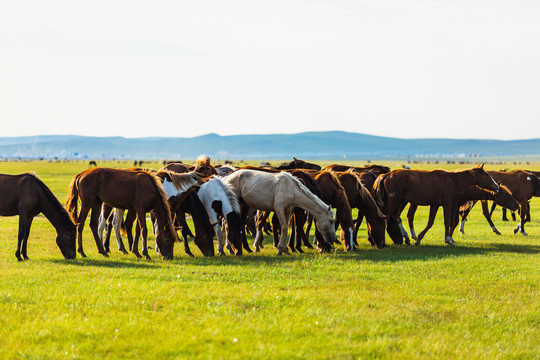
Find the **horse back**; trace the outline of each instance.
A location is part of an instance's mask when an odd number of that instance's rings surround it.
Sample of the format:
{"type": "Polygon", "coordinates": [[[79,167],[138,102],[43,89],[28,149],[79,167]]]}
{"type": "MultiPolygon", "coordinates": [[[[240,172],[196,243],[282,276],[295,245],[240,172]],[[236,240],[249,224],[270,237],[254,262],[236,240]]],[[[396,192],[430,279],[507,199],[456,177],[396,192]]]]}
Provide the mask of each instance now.
{"type": "Polygon", "coordinates": [[[19,215],[21,211],[25,211],[33,215],[37,215],[40,211],[39,204],[41,200],[41,196],[42,190],[35,177],[31,174],[9,175],[0,174],[0,216],[10,216],[19,215]]]}

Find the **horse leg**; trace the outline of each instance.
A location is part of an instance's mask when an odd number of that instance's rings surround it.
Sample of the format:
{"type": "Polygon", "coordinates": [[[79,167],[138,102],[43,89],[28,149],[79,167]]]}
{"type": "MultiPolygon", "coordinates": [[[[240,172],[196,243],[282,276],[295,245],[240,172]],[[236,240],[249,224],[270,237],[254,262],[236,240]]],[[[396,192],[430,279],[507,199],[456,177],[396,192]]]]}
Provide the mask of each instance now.
{"type": "Polygon", "coordinates": [[[444,216],[445,236],[445,241],[448,245],[453,246],[456,244],[452,238],[450,229],[452,221],[451,222],[452,210],[452,205],[451,203],[449,204],[445,204],[443,207],[444,216]]]}
{"type": "Polygon", "coordinates": [[[295,248],[299,253],[303,253],[302,246],[302,241],[303,241],[305,237],[305,233],[303,233],[303,222],[305,215],[305,211],[302,209],[295,209],[294,220],[294,228],[296,229],[295,234],[295,248]]]}
{"type": "Polygon", "coordinates": [[[501,235],[501,234],[497,229],[492,221],[489,209],[488,210],[488,205],[487,201],[483,201],[481,202],[482,206],[483,214],[485,218],[488,222],[493,232],[497,234],[497,235],[501,235]]]}
{"type": "Polygon", "coordinates": [[[99,216],[98,221],[98,233],[99,237],[103,244],[106,252],[108,253],[110,252],[109,245],[110,234],[109,230],[105,235],[105,239],[104,240],[103,234],[104,230],[108,228],[107,220],[102,209],[99,216]]]}
{"type": "Polygon", "coordinates": [[[81,206],[81,210],[79,215],[78,217],[77,232],[78,250],[76,250],[80,253],[81,257],[86,257],[86,256],[83,250],[82,239],[82,233],[84,228],[84,224],[90,208],[86,206],[81,206]]]}
{"type": "Polygon", "coordinates": [[[123,218],[124,210],[122,209],[115,209],[113,213],[112,224],[112,225],[114,229],[118,247],[118,250],[122,252],[123,254],[127,254],[128,253],[125,248],[122,240],[121,233],[121,229],[123,218]]]}
{"type": "Polygon", "coordinates": [[[314,248],[310,242],[309,241],[309,232],[308,230],[304,230],[304,225],[306,224],[308,217],[308,213],[304,211],[303,210],[301,220],[298,225],[301,228],[302,238],[303,245],[310,249],[314,248]]]}
{"type": "Polygon", "coordinates": [[[295,244],[297,235],[296,233],[296,229],[294,215],[294,211],[291,218],[290,217],[291,227],[291,233],[289,237],[288,245],[291,250],[292,253],[296,252],[295,244]]]}
{"type": "Polygon", "coordinates": [[[511,216],[513,221],[516,221],[516,213],[515,212],[511,212],[511,216]]]}
{"type": "MultiPolygon", "coordinates": [[[[311,228],[313,221],[313,217],[312,215],[308,213],[307,216],[306,222],[306,226],[305,231],[306,235],[308,238],[309,240],[309,233],[310,235],[311,228]]],[[[315,242],[315,237],[314,240],[315,242]]],[[[309,249],[309,246],[308,247],[309,249]]]]}
{"type": "MultiPolygon", "coordinates": [[[[134,241],[133,236],[133,224],[135,220],[136,216],[135,212],[132,210],[128,210],[124,223],[128,240],[128,244],[130,251],[134,252],[133,251],[133,245],[134,241]]],[[[136,246],[134,251],[138,251],[136,246]]]]}
{"type": "Polygon", "coordinates": [[[364,218],[364,214],[359,209],[355,225],[353,240],[354,240],[354,245],[358,247],[359,245],[358,241],[357,240],[358,236],[358,232],[360,227],[362,223],[364,218]]]}
{"type": "Polygon", "coordinates": [[[402,203],[398,209],[398,220],[399,220],[398,224],[404,239],[404,243],[408,245],[410,245],[410,242],[407,231],[405,229],[402,223],[400,215],[406,206],[408,204],[405,202],[406,203],[402,203]]]}
{"type": "Polygon", "coordinates": [[[255,252],[260,252],[260,249],[263,248],[262,243],[263,243],[264,233],[263,235],[263,230],[266,220],[270,214],[270,212],[265,212],[258,210],[255,217],[256,229],[256,233],[253,245],[255,249],[255,252]]]}
{"type": "Polygon", "coordinates": [[[418,238],[415,244],[420,245],[421,240],[422,240],[429,229],[433,226],[439,206],[435,205],[431,205],[428,220],[428,222],[426,226],[421,232],[418,236],[418,238]]]}
{"type": "Polygon", "coordinates": [[[29,216],[26,212],[20,212],[19,219],[18,239],[17,244],[17,249],[15,255],[19,261],[23,261],[23,259],[28,259],[26,252],[26,246],[27,240],[29,236],[30,229],[33,218],[29,216]],[[22,253],[23,257],[20,257],[22,253]]]}
{"type": "Polygon", "coordinates": [[[102,203],[95,203],[92,207],[91,212],[90,221],[89,225],[94,237],[98,251],[101,254],[106,257],[109,257],[103,246],[103,244],[98,232],[99,218],[101,213],[101,209],[102,203]]]}
{"type": "Polygon", "coordinates": [[[137,209],[137,214],[138,228],[139,228],[141,232],[142,244],[142,254],[145,256],[146,260],[151,260],[151,259],[148,253],[147,240],[148,231],[146,223],[146,213],[143,209],[139,209],[138,211],[137,209]]]}
{"type": "Polygon", "coordinates": [[[514,230],[514,234],[515,234],[519,231],[524,235],[528,235],[525,231],[524,226],[527,220],[527,219],[529,212],[529,206],[527,201],[524,201],[526,202],[520,204],[520,222],[516,228],[514,230]]]}
{"type": "Polygon", "coordinates": [[[281,237],[278,246],[278,255],[289,254],[286,242],[287,233],[288,229],[288,221],[291,215],[292,209],[287,209],[279,208],[274,211],[278,219],[281,226],[281,237]]]}
{"type": "Polygon", "coordinates": [[[418,243],[418,239],[415,232],[414,227],[414,216],[418,206],[411,203],[409,206],[409,209],[407,213],[407,218],[410,231],[411,235],[411,238],[417,241],[417,245],[418,243]]]}

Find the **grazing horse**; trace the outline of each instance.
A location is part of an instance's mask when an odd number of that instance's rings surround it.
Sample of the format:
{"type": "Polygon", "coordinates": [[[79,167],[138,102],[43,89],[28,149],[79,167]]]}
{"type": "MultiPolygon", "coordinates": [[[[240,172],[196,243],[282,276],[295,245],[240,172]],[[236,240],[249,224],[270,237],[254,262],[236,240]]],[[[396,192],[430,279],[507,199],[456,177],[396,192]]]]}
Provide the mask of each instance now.
{"type": "Polygon", "coordinates": [[[323,202],[312,193],[298,180],[288,173],[270,173],[246,169],[241,169],[232,173],[223,179],[226,183],[230,184],[237,195],[247,206],[266,211],[274,211],[279,220],[281,228],[281,237],[278,247],[278,255],[288,253],[286,239],[289,219],[294,207],[300,207],[309,212],[315,217],[316,225],[323,235],[324,240],[330,245],[335,241],[334,213],[331,207],[323,202]]]}
{"type": "MultiPolygon", "coordinates": [[[[174,242],[176,237],[167,198],[157,178],[148,172],[95,167],[84,171],[76,175],[70,185],[66,206],[69,214],[77,225],[78,245],[78,252],[85,258],[82,243],[82,234],[87,215],[92,210],[90,222],[90,227],[100,254],[108,256],[104,248],[98,233],[98,224],[102,203],[106,203],[113,207],[123,209],[131,209],[135,211],[139,226],[142,230],[143,246],[143,254],[148,260],[147,239],[146,212],[153,210],[156,216],[157,225],[156,241],[162,256],[166,259],[172,259],[174,242]],[[79,215],[77,208],[79,198],[81,202],[81,209],[79,215]]],[[[138,244],[135,240],[131,250],[137,257],[141,257],[137,248],[138,244]]]]}
{"type": "Polygon", "coordinates": [[[211,223],[214,227],[218,238],[218,251],[220,255],[224,255],[224,247],[223,236],[219,222],[218,215],[222,217],[226,223],[228,228],[227,234],[230,243],[232,247],[237,253],[239,248],[241,253],[243,234],[243,227],[241,219],[241,213],[238,198],[230,186],[219,177],[214,176],[205,183],[200,186],[197,194],[205,208],[208,214],[211,223]]]}
{"type": "MultiPolygon", "coordinates": [[[[371,192],[373,191],[373,186],[377,177],[382,174],[390,172],[390,168],[386,166],[382,165],[373,164],[369,166],[363,167],[358,167],[336,164],[325,167],[325,170],[336,172],[351,171],[358,175],[361,181],[362,185],[366,188],[371,192]]],[[[364,217],[364,212],[359,210],[355,224],[354,235],[353,239],[355,244],[357,244],[356,240],[357,238],[358,232],[361,225],[364,217]]],[[[368,238],[370,242],[373,241],[370,235],[368,238]]],[[[390,227],[392,224],[390,222],[390,227]]]]}
{"type": "Polygon", "coordinates": [[[520,222],[514,230],[515,235],[519,230],[523,235],[527,235],[524,228],[525,223],[530,220],[530,211],[529,200],[534,196],[540,196],[540,179],[532,173],[522,170],[516,170],[507,172],[499,171],[488,171],[489,175],[496,181],[500,182],[508,188],[511,192],[513,197],[519,202],[520,222]]]}
{"type": "MultiPolygon", "coordinates": [[[[371,244],[384,243],[386,222],[386,217],[383,215],[368,189],[363,185],[359,175],[351,169],[345,172],[335,172],[341,184],[345,190],[351,208],[358,208],[358,217],[366,217],[368,224],[368,238],[371,244]]],[[[356,238],[356,231],[353,236],[353,242],[356,238]]]]}
{"type": "Polygon", "coordinates": [[[285,163],[275,168],[278,170],[303,169],[306,169],[321,170],[321,167],[318,165],[313,163],[309,163],[303,160],[297,159],[294,156],[292,161],[288,163],[285,163]]]}
{"type": "MultiPolygon", "coordinates": [[[[437,170],[431,171],[399,169],[379,176],[375,183],[375,197],[385,215],[398,224],[402,234],[406,234],[399,217],[407,203],[418,205],[435,205],[442,206],[444,211],[445,241],[448,245],[455,245],[452,235],[453,231],[452,224],[452,212],[455,196],[460,192],[473,185],[497,192],[499,191],[499,186],[484,169],[483,165],[462,171],[453,171],[437,170]]],[[[397,232],[393,231],[389,234],[396,243],[404,242],[400,236],[396,240],[397,232]]]]}
{"type": "Polygon", "coordinates": [[[350,170],[359,173],[369,172],[373,173],[376,177],[382,174],[390,172],[390,168],[386,166],[382,165],[373,164],[365,167],[359,167],[344,165],[337,164],[333,164],[326,167],[322,170],[340,172],[344,172],[350,170]]]}
{"type": "Polygon", "coordinates": [[[352,217],[352,210],[345,190],[338,179],[333,173],[327,171],[305,170],[315,181],[323,195],[322,200],[336,209],[336,224],[341,226],[340,238],[341,238],[345,251],[353,251],[354,249],[353,239],[354,231],[354,223],[352,217]]]}
{"type": "MultiPolygon", "coordinates": [[[[457,225],[459,217],[460,208],[473,202],[480,200],[492,200],[500,205],[513,210],[517,210],[520,206],[507,188],[499,183],[500,189],[497,193],[483,189],[477,186],[473,186],[469,187],[457,194],[453,200],[452,217],[451,222],[454,230],[457,225]]],[[[416,236],[413,223],[414,219],[414,215],[418,206],[411,203],[407,215],[411,237],[416,240],[416,245],[419,245],[421,241],[427,232],[433,225],[439,205],[431,205],[430,208],[428,223],[424,229],[416,236]]],[[[486,205],[484,211],[484,215],[491,226],[493,231],[500,235],[489,216],[489,212],[486,205]]],[[[468,212],[473,207],[469,205],[468,212]]]]}
{"type": "Polygon", "coordinates": [[[20,262],[24,259],[28,259],[27,252],[27,242],[30,232],[30,228],[34,217],[41,213],[51,222],[57,233],[56,242],[65,259],[72,259],[76,257],[75,246],[75,241],[76,229],[67,212],[50,190],[42,181],[35,176],[29,173],[17,175],[8,175],[0,174],[0,216],[12,216],[19,215],[19,225],[17,247],[15,255],[20,262]]]}

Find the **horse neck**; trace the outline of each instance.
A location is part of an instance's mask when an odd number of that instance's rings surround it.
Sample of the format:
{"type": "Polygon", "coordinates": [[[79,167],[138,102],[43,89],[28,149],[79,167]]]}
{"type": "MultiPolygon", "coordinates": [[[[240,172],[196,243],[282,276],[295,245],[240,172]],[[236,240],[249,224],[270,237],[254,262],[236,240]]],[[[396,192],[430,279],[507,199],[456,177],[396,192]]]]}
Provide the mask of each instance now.
{"type": "Polygon", "coordinates": [[[61,205],[57,206],[52,202],[57,199],[51,199],[42,191],[40,195],[41,211],[45,217],[46,217],[56,230],[58,234],[67,231],[70,227],[74,227],[74,225],[68,214],[61,205]]]}
{"type": "Polygon", "coordinates": [[[452,178],[457,186],[459,191],[462,191],[468,188],[478,184],[478,182],[477,177],[472,174],[470,170],[464,170],[466,171],[456,172],[455,173],[451,172],[449,173],[452,178]]]}
{"type": "Polygon", "coordinates": [[[460,192],[459,196],[460,200],[464,201],[475,200],[493,200],[493,194],[488,191],[482,189],[477,186],[473,186],[466,188],[464,191],[460,192]]]}
{"type": "Polygon", "coordinates": [[[326,204],[320,199],[313,194],[309,193],[308,195],[309,190],[300,188],[298,190],[298,196],[295,197],[297,201],[296,206],[301,208],[313,215],[317,219],[318,219],[325,214],[327,209],[328,205],[326,204]]]}
{"type": "Polygon", "coordinates": [[[224,216],[234,211],[233,205],[232,204],[227,194],[227,192],[225,188],[226,185],[221,183],[217,180],[213,180],[216,182],[214,182],[212,191],[213,195],[213,200],[216,200],[221,201],[222,205],[222,211],[224,216]]]}

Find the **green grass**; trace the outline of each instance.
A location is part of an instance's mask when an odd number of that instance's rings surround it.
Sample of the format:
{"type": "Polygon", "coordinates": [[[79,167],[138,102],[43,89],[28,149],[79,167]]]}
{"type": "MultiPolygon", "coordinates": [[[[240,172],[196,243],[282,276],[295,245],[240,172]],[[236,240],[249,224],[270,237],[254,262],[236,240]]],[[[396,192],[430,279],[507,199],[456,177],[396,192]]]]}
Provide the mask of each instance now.
{"type": "MultiPolygon", "coordinates": [[[[530,236],[512,235],[514,224],[500,222],[500,210],[493,216],[502,236],[492,234],[478,207],[473,210],[466,225],[466,235],[455,234],[458,247],[444,246],[441,213],[420,247],[391,245],[388,249],[377,250],[367,246],[365,225],[360,229],[360,250],[352,254],[337,249],[335,253],[321,255],[312,251],[306,254],[277,257],[268,237],[262,252],[241,257],[202,258],[197,248],[192,245],[196,258],[186,258],[181,245],[175,246],[175,260],[166,263],[154,255],[150,262],[114,251],[108,259],[98,254],[88,226],[83,235],[87,259],[64,260],[54,241],[54,230],[42,215],[34,220],[28,246],[29,261],[19,263],[14,256],[18,221],[16,217],[0,219],[0,359],[47,359],[200,358],[204,359],[267,358],[351,359],[356,358],[438,358],[449,359],[538,358],[540,351],[538,336],[540,325],[540,200],[532,199],[532,221],[526,228],[530,236]]],[[[0,173],[13,173],[34,170],[63,202],[72,176],[87,167],[86,163],[0,163],[0,173]]],[[[427,221],[427,209],[419,208],[415,221],[417,233],[427,221]]]]}

